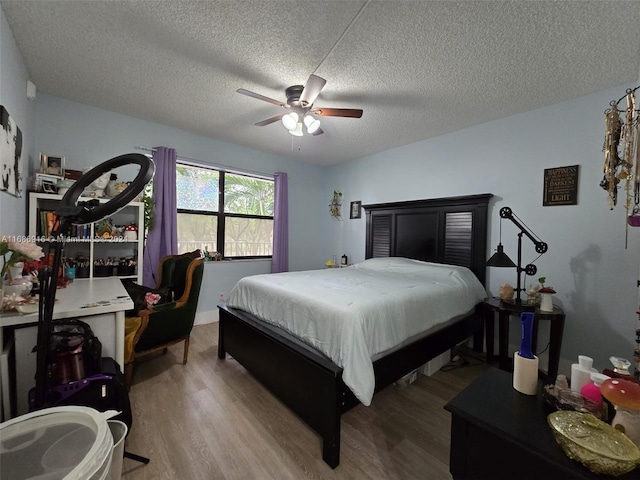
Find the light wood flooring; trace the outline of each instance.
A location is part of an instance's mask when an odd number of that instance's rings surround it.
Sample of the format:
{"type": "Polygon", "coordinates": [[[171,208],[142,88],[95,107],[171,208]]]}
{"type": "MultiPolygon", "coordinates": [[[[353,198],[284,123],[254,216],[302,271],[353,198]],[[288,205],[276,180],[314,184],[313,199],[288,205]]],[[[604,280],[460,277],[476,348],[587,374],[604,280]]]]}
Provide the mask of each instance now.
{"type": "Polygon", "coordinates": [[[404,389],[389,387],[375,396],[371,406],[358,406],[342,416],[341,463],[334,471],[321,460],[321,438],[274,397],[231,357],[221,362],[217,357],[217,323],[197,326],[193,329],[188,363],[182,366],[182,344],[170,348],[166,355],[151,355],[137,364],[130,392],[134,421],[125,450],[151,458],[148,466],[125,458],[122,477],[126,480],[151,479],[244,479],[451,479],[449,472],[450,414],[442,407],[487,368],[486,364],[456,368],[447,372],[441,371],[430,377],[420,376],[416,382],[404,389]]]}

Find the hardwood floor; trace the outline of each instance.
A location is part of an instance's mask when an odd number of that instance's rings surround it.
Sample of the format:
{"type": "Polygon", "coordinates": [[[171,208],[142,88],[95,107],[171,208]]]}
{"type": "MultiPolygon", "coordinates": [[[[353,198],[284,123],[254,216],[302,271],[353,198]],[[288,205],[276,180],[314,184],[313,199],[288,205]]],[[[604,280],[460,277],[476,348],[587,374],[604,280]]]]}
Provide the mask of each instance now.
{"type": "Polygon", "coordinates": [[[171,347],[166,355],[151,355],[137,364],[130,393],[134,422],[126,443],[126,451],[151,458],[148,466],[125,458],[122,477],[127,480],[150,479],[344,479],[449,479],[450,414],[443,409],[444,405],[487,368],[486,364],[456,368],[447,372],[441,370],[431,377],[420,376],[416,382],[404,389],[390,387],[376,395],[370,407],[358,406],[342,416],[341,463],[334,471],[321,460],[321,438],[261,386],[244,368],[231,358],[222,361],[217,358],[217,323],[195,326],[192,333],[188,364],[182,366],[182,345],[171,347]]]}

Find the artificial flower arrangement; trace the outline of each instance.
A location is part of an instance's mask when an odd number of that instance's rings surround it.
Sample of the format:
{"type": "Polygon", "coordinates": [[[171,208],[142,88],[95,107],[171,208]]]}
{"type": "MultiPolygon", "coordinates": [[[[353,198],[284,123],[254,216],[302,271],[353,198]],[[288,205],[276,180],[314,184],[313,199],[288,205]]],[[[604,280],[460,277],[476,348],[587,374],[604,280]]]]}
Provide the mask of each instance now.
{"type": "MultiPolygon", "coordinates": [[[[25,265],[30,267],[38,262],[44,255],[42,248],[34,243],[10,241],[0,240],[0,255],[3,261],[0,273],[0,291],[1,293],[3,284],[11,285],[14,281],[20,285],[24,283],[28,284],[30,291],[32,283],[22,278],[12,278],[11,267],[18,265],[21,262],[25,262],[20,272],[20,277],[26,268],[25,265]]],[[[12,292],[5,296],[0,293],[0,303],[0,310],[9,310],[20,307],[29,301],[21,296],[20,292],[12,292]]],[[[27,269],[27,273],[31,276],[31,271],[27,269]]]]}
{"type": "Polygon", "coordinates": [[[0,254],[3,259],[2,269],[0,271],[0,279],[4,281],[6,275],[8,277],[8,283],[12,281],[10,268],[19,262],[22,262],[32,260],[40,260],[44,255],[42,248],[35,243],[31,242],[26,242],[6,241],[2,240],[0,243],[0,254]]]}

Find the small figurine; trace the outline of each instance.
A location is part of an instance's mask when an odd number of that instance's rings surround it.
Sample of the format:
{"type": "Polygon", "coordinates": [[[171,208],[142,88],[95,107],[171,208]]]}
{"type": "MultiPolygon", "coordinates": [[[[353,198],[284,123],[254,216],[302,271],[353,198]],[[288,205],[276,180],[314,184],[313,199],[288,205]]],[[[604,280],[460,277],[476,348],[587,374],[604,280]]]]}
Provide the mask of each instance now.
{"type": "Polygon", "coordinates": [[[527,291],[527,297],[528,295],[527,303],[530,305],[537,305],[540,303],[541,299],[540,289],[540,285],[536,285],[532,284],[527,291]]]}
{"type": "Polygon", "coordinates": [[[510,284],[506,283],[502,285],[501,285],[499,289],[499,298],[502,300],[512,300],[515,292],[513,287],[510,284]]]}

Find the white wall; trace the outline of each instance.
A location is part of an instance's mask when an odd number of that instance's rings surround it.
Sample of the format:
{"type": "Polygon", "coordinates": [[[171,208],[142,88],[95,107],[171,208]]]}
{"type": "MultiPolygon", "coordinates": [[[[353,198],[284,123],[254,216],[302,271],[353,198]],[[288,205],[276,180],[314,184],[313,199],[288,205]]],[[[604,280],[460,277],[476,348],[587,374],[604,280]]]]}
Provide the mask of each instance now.
{"type": "Polygon", "coordinates": [[[23,134],[23,147],[22,158],[24,166],[22,182],[22,199],[0,190],[0,235],[24,235],[26,230],[26,188],[29,171],[28,167],[31,163],[34,156],[35,115],[35,104],[26,99],[26,83],[28,79],[28,71],[18,50],[12,33],[7,23],[3,12],[0,7],[0,105],[4,106],[13,118],[23,134]]]}
{"type": "MultiPolygon", "coordinates": [[[[620,205],[610,212],[606,192],[598,186],[603,174],[604,111],[611,100],[617,100],[631,85],[622,86],[575,100],[499,120],[391,150],[330,168],[327,175],[324,198],[327,204],[334,189],[343,191],[345,213],[343,221],[326,221],[327,228],[332,231],[333,243],[327,253],[345,253],[354,261],[364,259],[365,219],[348,220],[348,202],[361,199],[363,204],[484,193],[494,194],[490,207],[491,229],[487,259],[499,241],[499,208],[509,206],[533,232],[549,245],[549,251],[537,260],[538,273],[535,278],[527,278],[527,284],[536,283],[537,276],[547,276],[547,284],[557,289],[556,301],[567,314],[562,353],[565,363],[575,362],[578,354],[593,355],[596,368],[611,367],[607,357],[614,355],[633,360],[638,303],[637,281],[640,267],[640,228],[629,228],[629,246],[625,250],[625,211],[620,205]],[[543,169],[580,164],[578,206],[542,207],[543,169]]],[[[502,283],[516,284],[515,269],[488,268],[489,291],[494,296],[502,283]]],[[[515,262],[517,251],[517,227],[507,220],[503,225],[502,241],[506,252],[515,262]]],[[[523,264],[533,261],[536,256],[532,243],[525,237],[523,241],[523,264]]],[[[512,320],[511,330],[519,338],[519,325],[512,320]]],[[[544,347],[547,337],[541,334],[540,344],[544,347]]],[[[560,367],[569,374],[566,363],[560,367]]]]}

